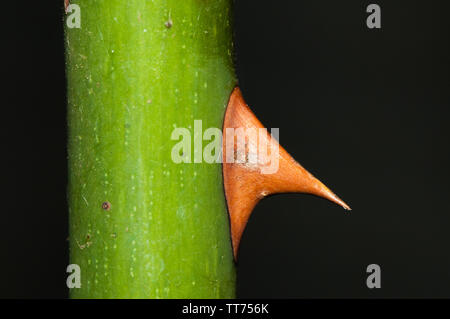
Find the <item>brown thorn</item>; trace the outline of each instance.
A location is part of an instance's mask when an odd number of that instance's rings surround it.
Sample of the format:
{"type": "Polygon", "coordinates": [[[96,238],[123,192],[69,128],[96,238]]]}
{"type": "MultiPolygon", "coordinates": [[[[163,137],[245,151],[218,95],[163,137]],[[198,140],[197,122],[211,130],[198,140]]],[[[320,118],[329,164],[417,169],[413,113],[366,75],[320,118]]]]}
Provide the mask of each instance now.
{"type": "MultiPolygon", "coordinates": [[[[349,206],[338,197],[322,183],[307,171],[288,154],[268,132],[259,136],[246,135],[243,163],[239,163],[227,160],[227,129],[250,128],[258,130],[265,128],[246,104],[238,87],[236,87],[231,94],[225,116],[223,131],[223,170],[225,194],[230,217],[231,233],[234,257],[236,261],[240,241],[247,222],[255,205],[265,196],[278,193],[306,193],[325,198],[341,206],[347,210],[351,210],[349,206]],[[278,169],[272,173],[262,173],[264,167],[269,167],[272,153],[278,151],[278,169]],[[268,152],[257,153],[259,157],[257,162],[248,162],[250,149],[257,150],[265,142],[268,152]]],[[[235,135],[234,137],[233,154],[228,155],[235,160],[241,153],[235,135]]]]}
{"type": "Polygon", "coordinates": [[[70,0],[64,0],[65,11],[66,15],[68,12],[68,7],[70,3],[70,0]]]}

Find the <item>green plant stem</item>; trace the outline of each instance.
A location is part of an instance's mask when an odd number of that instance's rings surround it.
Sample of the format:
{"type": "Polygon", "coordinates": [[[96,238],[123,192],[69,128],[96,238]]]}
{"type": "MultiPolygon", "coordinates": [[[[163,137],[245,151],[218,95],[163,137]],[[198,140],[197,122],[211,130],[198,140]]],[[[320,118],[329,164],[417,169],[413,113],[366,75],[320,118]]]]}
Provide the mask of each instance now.
{"type": "Polygon", "coordinates": [[[194,120],[202,120],[203,128],[222,127],[224,113],[230,93],[236,83],[232,62],[231,0],[70,0],[81,7],[81,29],[65,28],[68,93],[68,125],[70,244],[70,262],[80,265],[82,287],[70,289],[72,298],[233,298],[235,294],[235,270],[230,242],[229,225],[223,190],[221,164],[193,163],[175,164],[170,157],[175,141],[170,140],[174,127],[194,128],[194,120]]]}

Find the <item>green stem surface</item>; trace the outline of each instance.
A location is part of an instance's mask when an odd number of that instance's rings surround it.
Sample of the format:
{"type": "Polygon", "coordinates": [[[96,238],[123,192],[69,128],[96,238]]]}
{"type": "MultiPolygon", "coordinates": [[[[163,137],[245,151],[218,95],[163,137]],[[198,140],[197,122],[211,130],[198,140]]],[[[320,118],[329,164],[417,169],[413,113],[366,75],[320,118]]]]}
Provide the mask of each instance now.
{"type": "Polygon", "coordinates": [[[221,164],[193,163],[175,164],[171,158],[172,147],[178,142],[170,139],[174,127],[190,128],[193,140],[194,120],[202,120],[203,130],[209,127],[221,128],[229,96],[236,83],[232,58],[231,0],[70,0],[81,7],[81,29],[65,27],[68,92],[68,125],[70,244],[70,262],[81,267],[81,288],[71,288],[70,295],[74,298],[233,298],[235,294],[235,269],[230,241],[229,225],[223,189],[221,164]]]}

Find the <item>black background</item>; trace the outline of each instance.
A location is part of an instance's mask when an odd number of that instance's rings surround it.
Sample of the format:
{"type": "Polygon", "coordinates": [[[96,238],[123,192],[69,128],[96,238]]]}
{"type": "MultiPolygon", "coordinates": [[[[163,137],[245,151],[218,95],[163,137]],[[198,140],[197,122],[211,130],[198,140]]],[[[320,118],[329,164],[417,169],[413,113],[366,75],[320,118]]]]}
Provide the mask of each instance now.
{"type": "MultiPolygon", "coordinates": [[[[304,195],[281,195],[271,197],[259,203],[252,216],[242,239],[238,267],[238,297],[282,298],[299,297],[317,298],[328,297],[450,297],[450,174],[449,127],[450,89],[450,25],[448,1],[372,1],[382,8],[382,29],[370,31],[365,24],[368,1],[304,1],[280,0],[274,1],[236,0],[235,7],[236,66],[241,88],[248,103],[266,127],[280,127],[280,142],[299,162],[331,188],[354,209],[349,213],[321,199],[304,195]],[[366,287],[366,266],[373,263],[380,264],[382,272],[382,288],[371,290],[366,287]]],[[[14,117],[3,117],[4,141],[8,151],[1,179],[4,186],[1,225],[0,297],[47,298],[67,298],[65,269],[68,263],[67,243],[66,166],[66,125],[62,1],[41,1],[28,8],[22,3],[15,17],[16,27],[7,31],[14,42],[14,64],[5,66],[6,71],[13,71],[14,97],[8,104],[14,111],[14,117]]]]}

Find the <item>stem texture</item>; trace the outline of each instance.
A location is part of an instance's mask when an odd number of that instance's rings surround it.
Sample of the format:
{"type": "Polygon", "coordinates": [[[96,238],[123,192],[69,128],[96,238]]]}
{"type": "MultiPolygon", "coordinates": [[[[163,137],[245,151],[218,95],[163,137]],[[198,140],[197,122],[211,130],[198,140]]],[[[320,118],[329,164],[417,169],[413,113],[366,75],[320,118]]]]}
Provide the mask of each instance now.
{"type": "Polygon", "coordinates": [[[233,298],[235,294],[235,271],[223,188],[221,164],[193,163],[174,164],[171,158],[171,150],[177,141],[170,140],[174,127],[194,128],[194,120],[202,120],[203,129],[210,127],[222,128],[224,112],[231,92],[236,83],[232,59],[231,0],[70,0],[81,7],[81,29],[66,27],[66,54],[68,83],[70,260],[81,267],[81,288],[70,289],[72,298],[233,298]]]}

